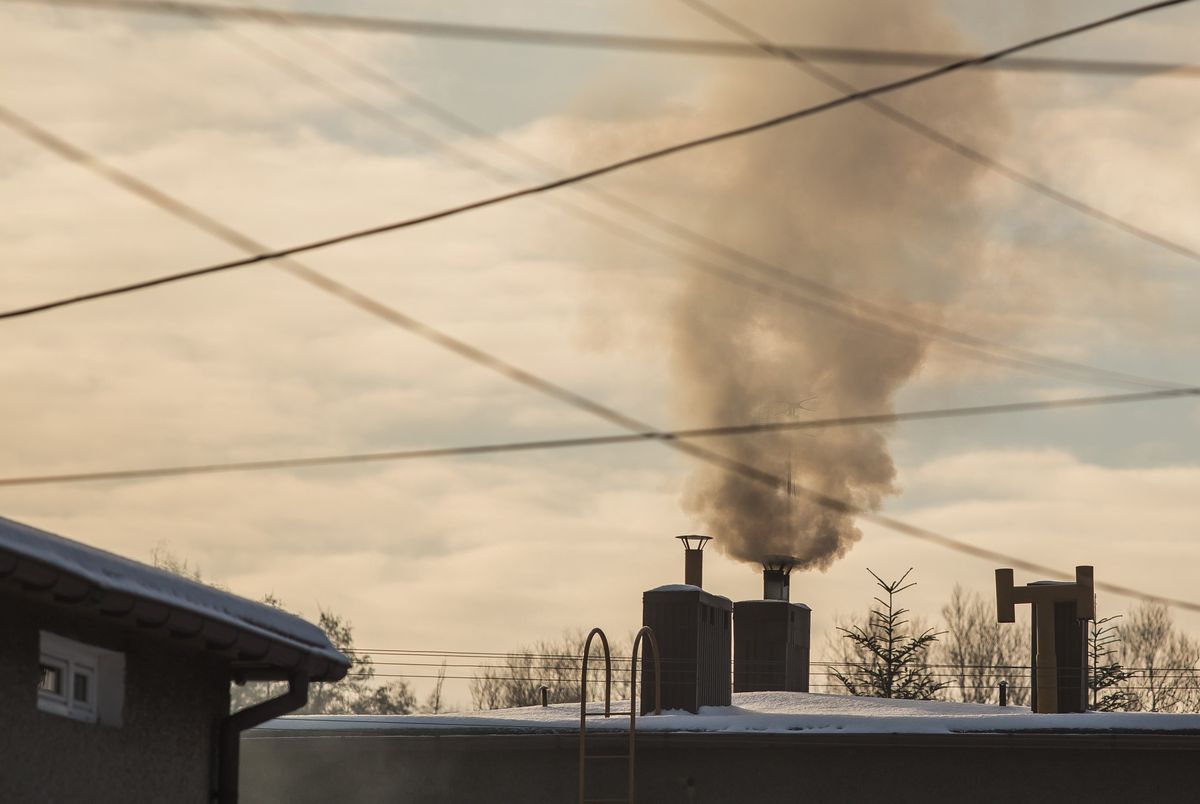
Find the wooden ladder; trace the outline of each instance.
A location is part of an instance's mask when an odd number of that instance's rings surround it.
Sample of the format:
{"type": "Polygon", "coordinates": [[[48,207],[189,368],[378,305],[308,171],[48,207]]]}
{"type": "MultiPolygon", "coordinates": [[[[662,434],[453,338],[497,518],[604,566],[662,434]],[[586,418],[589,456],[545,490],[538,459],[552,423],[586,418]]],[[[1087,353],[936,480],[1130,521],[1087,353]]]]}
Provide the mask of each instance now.
{"type": "Polygon", "coordinates": [[[643,626],[635,637],[631,653],[630,692],[629,711],[612,713],[611,708],[611,693],[612,677],[610,647],[606,636],[601,628],[593,628],[586,638],[583,651],[581,682],[579,761],[579,804],[636,804],[635,750],[637,707],[637,673],[639,649],[644,638],[648,640],[654,659],[655,704],[654,715],[661,715],[661,662],[657,640],[650,626],[643,626]],[[608,718],[614,715],[629,716],[628,752],[624,754],[587,754],[587,718],[601,716],[608,718]],[[623,761],[628,762],[628,791],[626,798],[586,798],[586,769],[589,761],[623,761]],[[593,639],[598,636],[603,649],[605,662],[604,712],[587,712],[588,672],[588,662],[593,639]]]}

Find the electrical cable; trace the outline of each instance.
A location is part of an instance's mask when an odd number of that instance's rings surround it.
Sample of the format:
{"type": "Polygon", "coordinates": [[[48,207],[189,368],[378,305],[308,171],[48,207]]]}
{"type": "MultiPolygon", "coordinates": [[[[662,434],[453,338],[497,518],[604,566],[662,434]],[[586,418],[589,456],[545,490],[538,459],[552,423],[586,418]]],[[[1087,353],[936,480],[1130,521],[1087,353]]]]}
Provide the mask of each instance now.
{"type": "MultiPolygon", "coordinates": [[[[970,53],[926,52],[827,46],[777,45],[768,50],[734,41],[527,28],[286,10],[270,11],[268,16],[260,7],[162,0],[6,0],[10,3],[182,17],[206,17],[219,20],[294,25],[306,28],[527,45],[552,46],[680,55],[747,58],[760,58],[795,53],[816,61],[895,67],[934,67],[971,58],[970,53]]],[[[1190,77],[1200,75],[1199,66],[1172,62],[1133,62],[1125,60],[1020,57],[978,66],[990,69],[1096,74],[1120,76],[1176,75],[1190,77]]]]}
{"type": "Polygon", "coordinates": [[[0,477],[0,488],[83,482],[144,479],[209,474],[344,465],[602,446],[715,437],[727,437],[852,426],[882,425],[950,418],[970,417],[1174,399],[1200,395],[1200,387],[1127,394],[1033,401],[796,421],[783,421],[666,431],[648,430],[636,433],[443,447],[245,461],[37,475],[0,477]]]}
{"type": "MultiPolygon", "coordinates": [[[[1181,388],[1185,385],[1058,359],[949,328],[876,303],[869,302],[760,259],[592,184],[575,188],[653,228],[736,263],[774,281],[762,281],[696,256],[693,252],[654,239],[618,221],[599,215],[560,196],[548,197],[572,215],[632,243],[678,259],[691,268],[713,275],[743,290],[847,321],[854,325],[887,336],[914,331],[936,339],[977,360],[1012,369],[1118,387],[1181,388]]],[[[412,138],[414,127],[395,113],[338,88],[313,73],[309,65],[301,65],[225,27],[221,29],[237,45],[334,100],[412,138]]],[[[318,39],[298,39],[309,51],[315,50],[357,75],[371,81],[455,130],[477,138],[488,136],[479,127],[399,84],[391,78],[318,39]]],[[[467,167],[495,179],[512,180],[512,175],[491,167],[459,148],[443,144],[437,149],[467,167]]],[[[555,175],[561,171],[539,158],[501,141],[492,141],[493,147],[542,175],[555,175]]],[[[432,137],[422,131],[415,139],[428,145],[432,137]]],[[[298,32],[288,25],[285,30],[295,38],[298,32]]]]}
{"type": "MultiPolygon", "coordinates": [[[[264,250],[249,257],[29,306],[0,313],[0,319],[15,318],[94,300],[143,290],[148,288],[288,257],[448,218],[587,181],[673,155],[773,128],[865,99],[924,83],[972,66],[997,61],[1013,54],[1152,12],[1187,3],[1193,0],[1160,0],[1153,3],[957,62],[911,76],[881,84],[808,107],[743,126],[648,151],[556,179],[389,223],[331,236],[276,250],[264,250]]],[[[28,124],[8,109],[0,109],[0,121],[29,136],[28,124]]]]}
{"type": "MultiPolygon", "coordinates": [[[[290,259],[285,265],[290,272],[360,308],[541,393],[633,432],[657,431],[652,426],[517,367],[497,357],[425,325],[400,312],[351,289],[290,259]]],[[[67,159],[101,173],[119,185],[187,221],[239,247],[259,248],[252,239],[70,145],[34,126],[38,139],[67,159]]],[[[968,555],[1056,577],[1069,577],[1068,573],[961,541],[874,512],[854,504],[791,482],[792,492],[830,510],[855,516],[893,531],[968,555]]],[[[685,441],[663,441],[666,445],[745,479],[777,490],[785,485],[782,478],[722,454],[685,441]]],[[[1191,0],[1168,0],[1043,37],[980,58],[988,60],[1048,41],[1152,10],[1180,4],[1191,0]]],[[[1118,594],[1200,612],[1200,604],[1149,594],[1110,583],[1097,582],[1096,587],[1118,594]]],[[[907,80],[911,84],[957,68],[952,66],[907,80]]],[[[272,253],[275,258],[300,252],[295,248],[272,253]]],[[[686,144],[653,153],[661,155],[692,146],[686,144]]],[[[249,259],[254,263],[268,258],[263,254],[249,259]]],[[[847,103],[855,98],[848,95],[835,103],[847,103]]],[[[472,208],[492,202],[477,202],[461,209],[472,208]]],[[[5,110],[0,119],[10,120],[13,115],[5,110]]],[[[738,131],[749,131],[767,124],[758,124],[738,131]]],[[[571,182],[572,178],[557,181],[556,186],[571,182]]],[[[27,127],[33,124],[20,118],[15,118],[27,127]]],[[[896,88],[905,82],[895,82],[887,87],[896,88]]],[[[644,155],[633,160],[653,158],[644,155]]],[[[636,163],[629,160],[615,165],[636,163]]]]}
{"type": "MultiPolygon", "coordinates": [[[[937,130],[891,105],[874,97],[858,96],[864,106],[923,137],[985,168],[1073,210],[1175,254],[1196,261],[1200,261],[1200,251],[1190,248],[1102,210],[1003,163],[937,130]]],[[[763,50],[784,59],[808,76],[849,97],[859,95],[860,91],[854,85],[811,63],[797,53],[779,48],[761,34],[725,13],[718,10],[704,0],[679,0],[684,4],[763,50]]]]}
{"type": "MultiPolygon", "coordinates": [[[[557,196],[555,200],[578,217],[646,247],[681,258],[695,268],[717,276],[737,286],[801,307],[828,314],[886,335],[913,329],[962,349],[971,357],[1006,367],[1124,387],[1183,388],[1184,385],[1057,359],[998,343],[917,319],[895,310],[866,302],[814,281],[802,278],[654,214],[649,210],[602,191],[599,187],[586,185],[582,188],[664,231],[741,262],[751,268],[847,305],[848,309],[795,294],[789,289],[755,280],[645,236],[616,221],[600,216],[557,196]]],[[[436,139],[399,118],[395,113],[341,89],[302,66],[229,29],[223,29],[231,41],[261,59],[354,110],[427,145],[439,145],[436,139]]],[[[11,112],[21,132],[62,155],[71,149],[45,130],[11,112]]],[[[514,178],[456,148],[442,147],[444,151],[469,168],[501,181],[514,178]]],[[[438,117],[471,128],[470,124],[427,101],[417,107],[428,113],[443,112],[438,117]]],[[[526,163],[533,162],[538,170],[554,169],[517,149],[508,149],[520,155],[526,163]]],[[[327,46],[323,51],[330,52],[362,73],[364,67],[327,46]]],[[[412,94],[382,75],[392,92],[398,91],[407,98],[412,94]]],[[[366,70],[378,84],[381,74],[366,70]]]]}
{"type": "MultiPolygon", "coordinates": [[[[634,433],[661,432],[652,426],[538,376],[414,319],[398,310],[362,294],[294,260],[287,260],[279,265],[299,278],[375,316],[542,394],[634,433]]],[[[36,135],[35,140],[64,158],[91,170],[175,216],[239,248],[256,250],[260,246],[251,238],[91,155],[21,118],[16,118],[36,135]]],[[[971,556],[1057,577],[1071,577],[1068,573],[954,539],[868,510],[850,503],[790,482],[792,492],[828,509],[856,516],[893,531],[971,556]]],[[[774,489],[784,488],[785,482],[782,478],[703,447],[682,440],[660,440],[667,446],[755,483],[774,489]]],[[[1097,587],[1118,594],[1200,612],[1200,604],[1153,595],[1110,583],[1096,582],[1097,587]]],[[[0,106],[0,120],[8,113],[0,106]]]]}

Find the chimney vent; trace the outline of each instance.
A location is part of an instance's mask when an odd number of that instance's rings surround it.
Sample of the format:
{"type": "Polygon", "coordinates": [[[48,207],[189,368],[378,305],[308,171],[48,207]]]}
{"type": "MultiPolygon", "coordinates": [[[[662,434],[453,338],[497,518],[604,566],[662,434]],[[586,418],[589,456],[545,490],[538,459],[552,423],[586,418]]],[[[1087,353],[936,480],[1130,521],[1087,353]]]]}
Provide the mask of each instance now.
{"type": "Polygon", "coordinates": [[[764,589],[763,596],[765,600],[778,600],[786,602],[790,601],[790,573],[798,561],[792,556],[768,556],[762,560],[764,589]]]}
{"type": "Polygon", "coordinates": [[[694,534],[677,536],[683,543],[685,551],[685,584],[702,588],[703,572],[703,548],[712,537],[694,534]]]}

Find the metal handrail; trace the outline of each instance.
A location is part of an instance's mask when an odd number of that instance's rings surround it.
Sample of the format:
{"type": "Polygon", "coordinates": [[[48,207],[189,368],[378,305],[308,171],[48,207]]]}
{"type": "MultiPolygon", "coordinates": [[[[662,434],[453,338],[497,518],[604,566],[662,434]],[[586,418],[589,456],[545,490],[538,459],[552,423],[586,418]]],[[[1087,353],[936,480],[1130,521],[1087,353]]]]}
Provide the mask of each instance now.
{"type": "MultiPolygon", "coordinates": [[[[631,651],[630,680],[628,759],[628,803],[633,804],[636,799],[636,768],[635,757],[637,705],[637,674],[639,651],[643,639],[647,639],[654,658],[654,690],[655,698],[654,715],[661,715],[661,655],[656,636],[650,626],[643,626],[636,634],[631,651]]],[[[604,718],[611,717],[611,688],[612,684],[611,659],[608,640],[602,629],[594,627],[589,633],[585,642],[582,656],[581,671],[579,762],[579,804],[585,804],[586,754],[588,663],[593,639],[599,636],[604,651],[605,661],[605,701],[604,718]]]]}
{"type": "Polygon", "coordinates": [[[584,804],[585,800],[586,736],[588,692],[588,660],[593,639],[599,636],[603,649],[605,661],[605,699],[604,718],[611,717],[611,657],[609,643],[603,630],[597,627],[589,632],[584,644],[581,666],[580,712],[579,767],[579,804],[584,804]]]}
{"type": "Polygon", "coordinates": [[[650,626],[642,626],[633,640],[630,683],[630,722],[629,745],[629,786],[628,801],[632,804],[636,801],[635,766],[635,749],[637,708],[637,682],[638,650],[643,637],[647,637],[654,657],[655,704],[654,715],[661,715],[661,655],[655,634],[650,626]]]}

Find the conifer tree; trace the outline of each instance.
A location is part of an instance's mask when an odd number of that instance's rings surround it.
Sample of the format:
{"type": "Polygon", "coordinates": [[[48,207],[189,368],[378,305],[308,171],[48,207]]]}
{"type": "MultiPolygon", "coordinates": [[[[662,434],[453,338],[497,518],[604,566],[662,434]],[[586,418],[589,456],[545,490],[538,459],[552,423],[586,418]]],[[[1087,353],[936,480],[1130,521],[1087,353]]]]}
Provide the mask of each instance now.
{"type": "Polygon", "coordinates": [[[876,697],[930,700],[947,684],[938,680],[927,664],[926,653],[940,635],[931,628],[914,634],[908,628],[907,609],[897,607],[895,597],[916,584],[905,582],[911,572],[911,568],[899,579],[888,583],[868,569],[885,596],[873,598],[879,606],[870,610],[867,623],[839,629],[853,645],[858,659],[848,662],[845,670],[835,669],[831,672],[851,695],[876,697]]]}
{"type": "Polygon", "coordinates": [[[1134,675],[1125,670],[1119,660],[1121,637],[1119,627],[1112,623],[1122,615],[1115,615],[1090,622],[1088,641],[1089,664],[1091,668],[1089,677],[1090,703],[1088,708],[1097,711],[1121,711],[1131,709],[1135,703],[1133,696],[1119,686],[1134,675]]]}

